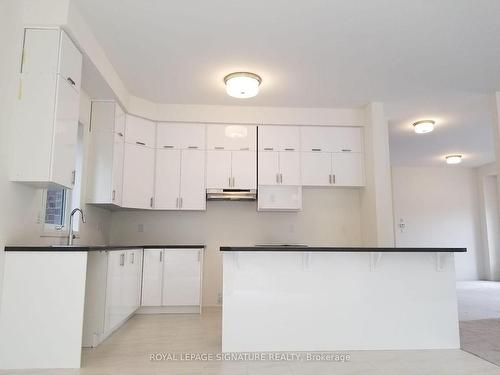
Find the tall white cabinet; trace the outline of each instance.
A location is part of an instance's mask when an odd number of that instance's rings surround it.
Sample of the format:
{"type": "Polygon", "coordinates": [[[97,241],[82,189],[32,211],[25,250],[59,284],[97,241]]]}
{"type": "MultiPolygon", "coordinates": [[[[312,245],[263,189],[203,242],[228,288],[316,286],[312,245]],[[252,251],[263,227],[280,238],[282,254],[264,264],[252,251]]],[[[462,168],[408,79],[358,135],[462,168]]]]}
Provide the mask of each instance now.
{"type": "Polygon", "coordinates": [[[155,193],[154,208],[169,210],[206,210],[205,187],[205,124],[181,124],[159,123],[157,129],[156,158],[155,185],[155,193]]]}
{"type": "Polygon", "coordinates": [[[206,166],[207,180],[206,185],[207,189],[243,189],[245,190],[257,188],[257,166],[256,143],[256,126],[244,125],[209,125],[207,128],[207,159],[206,166]]]}
{"type": "Polygon", "coordinates": [[[122,194],[124,153],[125,137],[125,114],[119,105],[112,101],[93,101],[92,104],[90,132],[91,137],[88,163],[87,182],[87,203],[96,204],[110,204],[120,206],[122,205],[122,194]]]}
{"type": "Polygon", "coordinates": [[[144,209],[154,207],[154,186],[155,164],[155,147],[156,123],[142,118],[130,115],[126,115],[125,141],[124,150],[123,184],[122,201],[122,207],[144,209]]]}
{"type": "Polygon", "coordinates": [[[67,188],[72,188],[75,176],[75,165],[79,110],[79,101],[81,78],[82,55],[65,32],[59,29],[40,29],[26,28],[24,35],[24,42],[20,70],[20,77],[17,106],[13,129],[13,153],[11,173],[11,180],[30,184],[39,187],[57,186],[67,188]]]}
{"type": "Polygon", "coordinates": [[[144,249],[144,263],[142,287],[142,298],[141,305],[146,308],[156,308],[155,312],[168,311],[194,311],[199,311],[201,304],[201,290],[203,255],[203,248],[170,248],[166,249],[144,249]]]}
{"type": "Polygon", "coordinates": [[[126,321],[140,307],[142,273],[143,249],[115,249],[103,252],[99,251],[89,252],[88,256],[83,335],[83,347],[95,347],[126,321]]]}

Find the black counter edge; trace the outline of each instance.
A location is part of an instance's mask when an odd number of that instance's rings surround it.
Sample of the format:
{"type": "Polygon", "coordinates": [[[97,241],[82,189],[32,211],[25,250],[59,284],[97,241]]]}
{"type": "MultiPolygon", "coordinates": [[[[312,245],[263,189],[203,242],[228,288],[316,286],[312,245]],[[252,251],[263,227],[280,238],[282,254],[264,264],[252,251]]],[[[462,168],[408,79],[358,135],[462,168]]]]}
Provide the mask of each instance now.
{"type": "Polygon", "coordinates": [[[142,245],[110,246],[101,245],[95,246],[80,246],[76,245],[71,247],[61,246],[5,246],[5,252],[21,252],[23,251],[28,252],[38,251],[43,252],[75,252],[82,251],[86,252],[95,251],[112,251],[116,250],[139,249],[198,249],[207,247],[203,244],[179,244],[177,245],[142,245]]]}
{"type": "Polygon", "coordinates": [[[221,246],[219,251],[226,252],[236,251],[257,252],[332,252],[449,252],[467,252],[467,248],[442,248],[430,247],[426,248],[408,247],[295,247],[291,246],[283,247],[271,247],[273,246],[266,247],[262,246],[254,247],[241,247],[221,246]]]}

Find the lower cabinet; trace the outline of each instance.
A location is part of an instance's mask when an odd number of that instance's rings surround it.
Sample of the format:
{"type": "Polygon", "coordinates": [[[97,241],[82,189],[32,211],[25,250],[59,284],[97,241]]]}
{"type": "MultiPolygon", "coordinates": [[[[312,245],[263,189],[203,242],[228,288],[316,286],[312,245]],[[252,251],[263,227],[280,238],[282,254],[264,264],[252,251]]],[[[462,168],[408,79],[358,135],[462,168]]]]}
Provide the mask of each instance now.
{"type": "Polygon", "coordinates": [[[139,308],[141,293],[142,259],[142,249],[126,249],[103,252],[89,252],[88,257],[83,336],[83,347],[95,347],[119,327],[139,308]]]}
{"type": "Polygon", "coordinates": [[[144,250],[144,258],[142,300],[141,305],[145,307],[199,307],[201,304],[201,284],[203,249],[198,248],[196,249],[148,249],[144,250]]]}

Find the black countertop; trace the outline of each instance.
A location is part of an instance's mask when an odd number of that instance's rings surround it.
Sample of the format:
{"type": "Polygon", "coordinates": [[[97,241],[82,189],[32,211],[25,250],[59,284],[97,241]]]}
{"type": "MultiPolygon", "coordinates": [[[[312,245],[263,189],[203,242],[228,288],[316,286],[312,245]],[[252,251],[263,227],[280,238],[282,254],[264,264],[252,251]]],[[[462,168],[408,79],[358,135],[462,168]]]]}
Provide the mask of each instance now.
{"type": "Polygon", "coordinates": [[[30,252],[39,251],[44,252],[51,251],[55,251],[59,252],[64,251],[103,251],[108,251],[130,249],[174,249],[205,248],[205,245],[201,244],[176,244],[174,245],[138,245],[132,246],[128,245],[124,246],[112,246],[100,245],[96,246],[76,245],[69,246],[65,245],[41,246],[6,246],[4,251],[21,251],[30,252]]]}
{"type": "Polygon", "coordinates": [[[275,245],[258,246],[249,246],[245,247],[229,246],[224,246],[220,247],[220,251],[227,252],[235,252],[239,251],[254,252],[291,252],[295,251],[310,252],[445,252],[449,253],[454,252],[466,252],[467,248],[451,248],[429,247],[370,247],[315,247],[287,245],[275,245]]]}

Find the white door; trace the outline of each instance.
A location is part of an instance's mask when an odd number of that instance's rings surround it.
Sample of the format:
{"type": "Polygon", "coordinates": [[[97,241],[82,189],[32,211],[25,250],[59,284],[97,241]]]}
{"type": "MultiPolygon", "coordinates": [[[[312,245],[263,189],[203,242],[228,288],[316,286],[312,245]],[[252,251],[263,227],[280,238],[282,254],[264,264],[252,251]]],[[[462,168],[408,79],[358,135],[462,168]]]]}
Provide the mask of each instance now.
{"type": "Polygon", "coordinates": [[[156,166],[155,189],[155,200],[154,205],[155,209],[179,209],[180,186],[181,150],[169,149],[156,149],[156,166]]]}
{"type": "Polygon", "coordinates": [[[123,314],[122,282],[123,278],[125,259],[125,251],[110,251],[108,255],[107,278],[106,291],[105,324],[105,332],[112,330],[121,321],[123,314]]]}
{"type": "Polygon", "coordinates": [[[68,188],[72,188],[74,183],[73,172],[75,168],[76,148],[78,127],[79,109],[79,95],[77,91],[64,80],[59,77],[57,81],[56,111],[52,155],[52,181],[68,188]]]}
{"type": "Polygon", "coordinates": [[[200,305],[201,261],[201,250],[197,249],[165,249],[165,257],[163,279],[163,298],[162,302],[164,306],[200,305]]]}
{"type": "Polygon", "coordinates": [[[134,208],[151,208],[153,200],[154,175],[155,171],[154,162],[155,164],[155,154],[154,149],[140,145],[125,143],[123,182],[123,207],[134,208]]]}
{"type": "Polygon", "coordinates": [[[143,261],[142,284],[142,297],[141,306],[161,306],[162,302],[163,265],[163,249],[145,249],[143,252],[143,261]]]}
{"type": "Polygon", "coordinates": [[[364,154],[360,153],[351,153],[348,152],[344,153],[332,153],[332,172],[334,177],[333,181],[335,186],[364,186],[365,182],[364,173],[364,154]]]}
{"type": "Polygon", "coordinates": [[[305,186],[331,186],[331,154],[322,152],[302,152],[301,155],[302,184],[305,186]]]}
{"type": "MultiPolygon", "coordinates": [[[[279,184],[279,153],[275,151],[258,151],[258,185],[275,185],[279,184]]],[[[260,135],[260,129],[259,132],[260,135]]]]}
{"type": "Polygon", "coordinates": [[[229,183],[231,175],[231,151],[215,150],[209,150],[206,155],[207,159],[206,163],[207,183],[207,189],[226,189],[230,187],[229,183]]]}
{"type": "Polygon", "coordinates": [[[205,151],[197,150],[182,150],[181,158],[180,187],[180,208],[184,210],[205,210],[206,206],[205,170],[205,151]]]}
{"type": "Polygon", "coordinates": [[[111,201],[115,204],[122,206],[122,192],[123,180],[124,146],[124,137],[123,133],[119,132],[113,134],[114,139],[113,150],[112,173],[111,187],[112,191],[111,201]]]}
{"type": "Polygon", "coordinates": [[[301,185],[300,155],[300,153],[295,151],[285,151],[279,153],[280,177],[280,185],[301,185]]]}
{"type": "Polygon", "coordinates": [[[232,188],[237,189],[256,189],[256,177],[257,172],[256,167],[256,151],[232,151],[232,165],[231,170],[232,172],[233,184],[232,188]]]}

